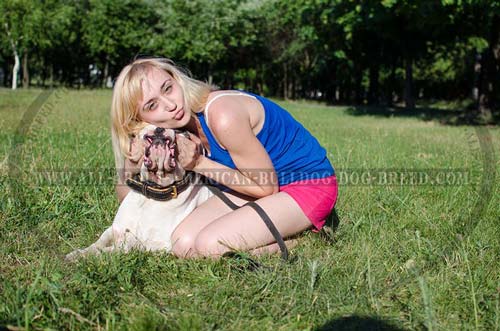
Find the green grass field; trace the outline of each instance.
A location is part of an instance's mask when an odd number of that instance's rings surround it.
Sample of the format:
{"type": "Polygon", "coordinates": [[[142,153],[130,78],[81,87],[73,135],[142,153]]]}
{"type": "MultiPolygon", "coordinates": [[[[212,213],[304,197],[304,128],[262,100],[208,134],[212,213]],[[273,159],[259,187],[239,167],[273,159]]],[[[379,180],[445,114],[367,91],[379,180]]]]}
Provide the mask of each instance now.
{"type": "Polygon", "coordinates": [[[500,132],[498,128],[450,126],[416,112],[359,109],[326,106],[318,103],[279,101],[316,136],[327,150],[341,182],[337,208],[341,222],[332,237],[326,238],[313,233],[305,233],[291,252],[295,258],[289,263],[281,263],[279,255],[259,257],[258,261],[271,268],[254,271],[245,270],[245,262],[233,259],[211,260],[180,260],[168,255],[136,252],[89,258],[74,264],[64,263],[63,256],[74,248],[86,246],[93,242],[111,222],[118,205],[114,196],[109,121],[110,91],[59,91],[51,96],[32,120],[21,122],[23,116],[41,90],[13,91],[2,89],[0,93],[1,160],[0,267],[0,329],[33,330],[368,330],[500,330],[500,165],[499,160],[500,132]],[[443,185],[389,184],[383,180],[402,170],[449,174],[436,179],[443,185]],[[42,174],[57,173],[52,179],[41,182],[42,174]],[[379,175],[375,182],[367,183],[368,173],[379,175]],[[19,127],[27,132],[24,138],[15,135],[19,127]]]}

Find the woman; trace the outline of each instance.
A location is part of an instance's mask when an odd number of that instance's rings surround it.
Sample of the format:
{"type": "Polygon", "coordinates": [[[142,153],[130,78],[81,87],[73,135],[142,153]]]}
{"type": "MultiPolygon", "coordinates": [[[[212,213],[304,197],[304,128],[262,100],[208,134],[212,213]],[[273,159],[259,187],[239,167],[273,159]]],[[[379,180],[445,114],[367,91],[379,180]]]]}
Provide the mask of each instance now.
{"type": "MultiPolygon", "coordinates": [[[[214,87],[189,77],[168,59],[151,58],[136,60],[122,70],[115,84],[111,111],[113,144],[117,169],[123,169],[130,154],[130,138],[148,123],[167,128],[184,128],[190,132],[191,140],[178,134],[179,163],[187,170],[191,170],[207,177],[228,188],[227,196],[239,206],[253,199],[265,210],[283,237],[288,238],[312,227],[319,231],[324,224],[324,220],[334,207],[337,195],[337,184],[334,171],[326,156],[326,152],[312,135],[283,109],[263,97],[240,91],[218,91],[214,87]],[[200,143],[208,152],[205,156],[198,153],[200,143]]],[[[274,252],[279,249],[267,227],[255,211],[248,207],[232,210],[216,197],[212,197],[189,215],[173,232],[173,253],[179,257],[219,256],[231,250],[249,250],[253,253],[274,252]]],[[[129,190],[123,185],[117,185],[117,191],[120,201],[129,190]]],[[[120,176],[122,184],[126,174],[122,171],[120,176]]]]}

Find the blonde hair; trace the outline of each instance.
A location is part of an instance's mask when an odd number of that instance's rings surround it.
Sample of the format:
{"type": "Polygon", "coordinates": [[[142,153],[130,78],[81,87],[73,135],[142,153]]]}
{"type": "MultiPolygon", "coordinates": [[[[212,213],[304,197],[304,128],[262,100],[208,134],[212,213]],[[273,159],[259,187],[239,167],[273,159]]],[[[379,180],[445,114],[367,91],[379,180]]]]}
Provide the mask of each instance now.
{"type": "Polygon", "coordinates": [[[135,136],[148,124],[140,120],[138,115],[139,111],[139,102],[142,98],[142,82],[147,80],[147,75],[151,69],[155,68],[166,71],[179,83],[184,95],[184,104],[186,109],[190,109],[193,112],[198,112],[203,109],[210,92],[217,89],[216,87],[207,83],[191,78],[189,73],[176,65],[172,60],[165,58],[146,58],[142,59],[138,59],[123,68],[116,81],[114,86],[111,109],[111,119],[112,125],[111,129],[113,150],[115,158],[115,165],[122,182],[124,179],[121,172],[124,168],[125,157],[130,158],[130,141],[131,137],[135,136]]]}

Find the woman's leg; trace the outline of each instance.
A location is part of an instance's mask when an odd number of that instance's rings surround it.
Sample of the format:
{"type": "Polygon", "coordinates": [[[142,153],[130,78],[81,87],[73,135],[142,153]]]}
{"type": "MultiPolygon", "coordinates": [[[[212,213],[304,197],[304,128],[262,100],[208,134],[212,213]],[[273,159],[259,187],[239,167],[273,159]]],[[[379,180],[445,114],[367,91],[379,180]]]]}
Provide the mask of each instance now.
{"type": "MultiPolygon", "coordinates": [[[[277,246],[271,246],[275,241],[273,236],[261,218],[252,208],[247,206],[234,211],[219,212],[218,217],[210,222],[204,222],[205,226],[199,228],[195,241],[195,255],[202,256],[212,256],[217,257],[228,251],[235,250],[250,250],[261,247],[256,253],[276,250],[277,246]],[[267,249],[263,246],[271,245],[267,249]]],[[[282,236],[286,238],[310,228],[312,224],[292,197],[286,193],[282,192],[263,198],[256,201],[267,213],[282,236]]],[[[211,216],[213,215],[218,214],[212,212],[211,216]]]]}
{"type": "MultiPolygon", "coordinates": [[[[173,254],[179,257],[193,257],[195,252],[195,240],[198,234],[201,230],[212,222],[224,215],[229,213],[232,211],[220,198],[213,196],[197,208],[191,213],[177,226],[172,235],[172,241],[173,245],[172,250],[173,254]]],[[[241,197],[228,193],[224,193],[232,202],[240,206],[249,201],[241,197]]]]}

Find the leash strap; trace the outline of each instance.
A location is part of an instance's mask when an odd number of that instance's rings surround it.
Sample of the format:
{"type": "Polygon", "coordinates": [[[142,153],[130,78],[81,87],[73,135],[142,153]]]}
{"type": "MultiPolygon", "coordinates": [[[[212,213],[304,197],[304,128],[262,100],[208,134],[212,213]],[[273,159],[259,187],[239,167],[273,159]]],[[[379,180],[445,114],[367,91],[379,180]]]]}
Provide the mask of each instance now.
{"type": "Polygon", "coordinates": [[[211,192],[225,203],[230,209],[235,210],[240,208],[240,206],[239,206],[234,203],[216,187],[207,183],[206,184],[207,186],[211,192]]]}
{"type": "Polygon", "coordinates": [[[211,192],[220,199],[230,208],[233,210],[236,210],[245,206],[248,206],[255,210],[260,217],[266,225],[275,239],[281,251],[281,256],[284,261],[288,260],[289,253],[283,238],[274,224],[267,213],[263,209],[263,208],[256,203],[252,201],[248,202],[242,206],[239,206],[234,203],[225,195],[217,188],[211,185],[207,185],[211,192]]]}
{"type": "Polygon", "coordinates": [[[274,224],[271,220],[269,216],[263,209],[263,208],[256,203],[252,201],[245,204],[244,206],[248,206],[254,209],[264,222],[276,240],[280,248],[281,252],[281,256],[284,261],[288,260],[288,254],[289,256],[288,250],[284,241],[283,238],[274,224]]]}

